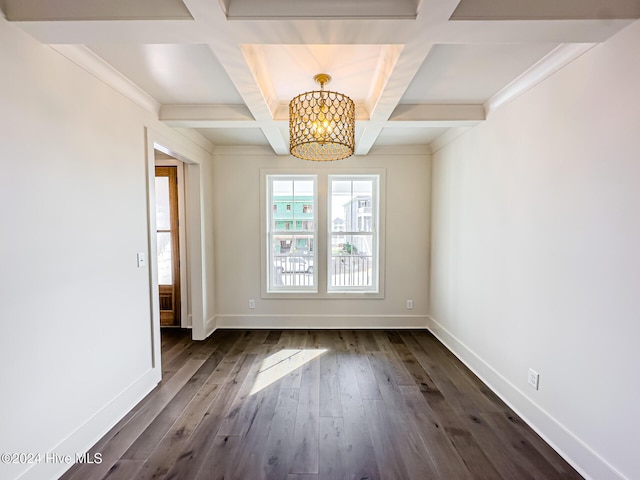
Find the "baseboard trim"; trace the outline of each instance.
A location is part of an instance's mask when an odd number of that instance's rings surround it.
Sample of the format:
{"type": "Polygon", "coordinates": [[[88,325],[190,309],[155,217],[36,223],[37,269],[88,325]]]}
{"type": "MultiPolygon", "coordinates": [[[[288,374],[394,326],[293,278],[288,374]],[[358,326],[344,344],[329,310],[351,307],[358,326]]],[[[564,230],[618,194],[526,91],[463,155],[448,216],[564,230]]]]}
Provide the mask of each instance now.
{"type": "MultiPolygon", "coordinates": [[[[129,412],[161,381],[161,368],[152,368],[139,378],[112,401],[103,407],[65,439],[47,451],[59,455],[70,455],[73,460],[76,455],[85,453],[129,412]]],[[[68,469],[72,467],[74,463],[54,462],[41,462],[35,464],[28,470],[18,477],[17,480],[48,480],[62,476],[68,469]]]]}
{"type": "Polygon", "coordinates": [[[427,325],[427,315],[397,315],[393,316],[379,315],[217,315],[216,320],[216,328],[275,329],[410,329],[425,329],[427,325]]]}
{"type": "Polygon", "coordinates": [[[214,333],[217,328],[217,319],[215,316],[208,319],[205,325],[205,338],[210,336],[213,332],[214,333]]]}
{"type": "Polygon", "coordinates": [[[513,410],[560,455],[587,480],[607,479],[614,480],[630,480],[588,446],[558,420],[551,415],[481,358],[477,354],[432,317],[428,316],[427,327],[442,344],[448,349],[477,376],[503,401],[513,410]]]}

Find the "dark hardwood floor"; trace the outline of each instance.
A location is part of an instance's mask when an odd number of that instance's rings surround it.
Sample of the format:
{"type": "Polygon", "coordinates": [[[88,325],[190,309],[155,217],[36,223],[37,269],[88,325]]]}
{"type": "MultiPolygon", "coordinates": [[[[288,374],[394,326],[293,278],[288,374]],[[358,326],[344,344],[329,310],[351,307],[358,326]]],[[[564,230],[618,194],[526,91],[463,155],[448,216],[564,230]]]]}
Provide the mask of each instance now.
{"type": "Polygon", "coordinates": [[[204,342],[192,342],[187,331],[167,330],[162,333],[163,381],[90,451],[102,453],[102,464],[76,465],[62,478],[66,480],[117,479],[251,479],[305,480],[309,479],[460,480],[468,479],[545,480],[582,478],[427,331],[270,330],[221,330],[204,342]]]}

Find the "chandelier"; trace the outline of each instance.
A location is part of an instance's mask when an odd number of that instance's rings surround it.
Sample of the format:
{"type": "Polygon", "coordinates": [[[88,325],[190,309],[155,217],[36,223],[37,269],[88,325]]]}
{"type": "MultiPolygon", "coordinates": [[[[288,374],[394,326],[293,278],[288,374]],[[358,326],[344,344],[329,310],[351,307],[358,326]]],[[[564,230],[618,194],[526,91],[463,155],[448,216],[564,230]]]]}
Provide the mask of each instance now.
{"type": "Polygon", "coordinates": [[[290,152],[294,156],[305,160],[318,161],[329,161],[345,159],[354,153],[355,103],[347,96],[337,92],[325,91],[324,87],[332,78],[327,74],[318,74],[313,78],[320,86],[320,90],[303,93],[293,98],[289,105],[290,152]]]}

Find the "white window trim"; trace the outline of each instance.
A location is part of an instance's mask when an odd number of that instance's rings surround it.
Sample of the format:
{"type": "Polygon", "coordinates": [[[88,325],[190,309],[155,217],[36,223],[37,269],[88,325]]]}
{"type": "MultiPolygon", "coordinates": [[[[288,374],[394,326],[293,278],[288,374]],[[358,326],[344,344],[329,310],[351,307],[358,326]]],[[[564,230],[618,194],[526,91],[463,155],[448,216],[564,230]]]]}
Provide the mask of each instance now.
{"type": "MultiPolygon", "coordinates": [[[[263,242],[263,250],[266,255],[266,261],[263,266],[265,270],[266,274],[264,278],[266,282],[266,293],[273,294],[286,293],[284,294],[316,293],[318,290],[318,279],[317,266],[318,254],[317,250],[318,236],[318,218],[314,213],[313,222],[313,231],[311,232],[314,236],[313,263],[314,267],[313,274],[313,284],[309,286],[287,286],[277,287],[272,284],[271,276],[275,270],[272,268],[272,236],[273,232],[267,227],[270,223],[273,213],[273,194],[271,190],[272,183],[269,179],[273,177],[279,181],[292,181],[301,180],[313,182],[313,201],[314,205],[318,205],[318,180],[317,175],[308,172],[299,174],[281,173],[269,173],[264,176],[264,181],[266,189],[266,194],[263,199],[266,203],[265,208],[260,209],[265,213],[265,221],[262,223],[266,234],[262,236],[263,242]]],[[[293,199],[291,209],[287,204],[287,211],[295,210],[293,199]]],[[[287,232],[296,232],[294,224],[294,229],[290,230],[287,225],[287,232]]],[[[297,233],[305,233],[301,231],[297,233]]]]}
{"type": "MultiPolygon", "coordinates": [[[[332,232],[332,215],[327,218],[326,239],[328,246],[332,244],[331,239],[333,235],[340,234],[345,236],[350,235],[356,235],[371,236],[372,240],[372,256],[375,260],[374,265],[373,286],[364,288],[356,286],[330,286],[329,276],[327,279],[327,292],[331,294],[342,293],[378,293],[379,285],[380,281],[379,268],[380,257],[379,252],[379,224],[378,217],[380,213],[380,201],[379,192],[380,174],[357,174],[349,173],[347,174],[330,174],[327,178],[327,210],[331,210],[329,206],[333,194],[332,181],[372,181],[372,197],[374,201],[373,207],[376,214],[375,218],[372,217],[372,232],[358,232],[356,231],[332,232]]],[[[326,261],[327,265],[327,273],[331,268],[331,252],[328,250],[326,261]]]]}
{"type": "Polygon", "coordinates": [[[269,168],[260,170],[260,253],[261,299],[295,299],[299,300],[310,299],[316,300],[359,299],[383,299],[385,295],[385,261],[386,201],[386,168],[351,168],[333,167],[333,161],[332,165],[322,166],[316,169],[302,168],[269,168]],[[366,291],[327,291],[327,259],[328,249],[327,244],[329,223],[327,219],[328,213],[328,179],[330,175],[354,176],[363,175],[379,175],[378,190],[378,292],[366,291]],[[313,292],[303,291],[288,292],[280,291],[268,291],[267,271],[269,256],[267,237],[267,223],[272,206],[267,203],[267,175],[295,176],[300,175],[316,175],[316,210],[314,219],[317,223],[316,228],[316,242],[314,254],[314,269],[317,291],[313,292]]]}

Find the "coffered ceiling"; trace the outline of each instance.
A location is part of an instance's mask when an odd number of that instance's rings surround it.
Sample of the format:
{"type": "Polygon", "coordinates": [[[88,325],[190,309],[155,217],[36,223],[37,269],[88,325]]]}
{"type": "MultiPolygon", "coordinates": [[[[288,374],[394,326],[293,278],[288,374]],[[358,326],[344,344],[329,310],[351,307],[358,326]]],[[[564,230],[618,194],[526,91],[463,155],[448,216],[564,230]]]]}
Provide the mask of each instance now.
{"type": "Polygon", "coordinates": [[[6,18],[153,112],[169,125],[195,129],[218,146],[237,145],[269,145],[277,155],[288,155],[288,102],[294,95],[317,88],[312,76],[323,71],[334,77],[328,88],[349,95],[357,104],[356,155],[366,155],[374,145],[430,145],[453,127],[471,126],[483,121],[493,110],[640,17],[640,0],[323,0],[55,0],[0,0],[6,18]]]}

